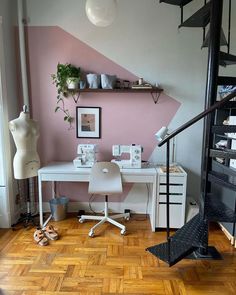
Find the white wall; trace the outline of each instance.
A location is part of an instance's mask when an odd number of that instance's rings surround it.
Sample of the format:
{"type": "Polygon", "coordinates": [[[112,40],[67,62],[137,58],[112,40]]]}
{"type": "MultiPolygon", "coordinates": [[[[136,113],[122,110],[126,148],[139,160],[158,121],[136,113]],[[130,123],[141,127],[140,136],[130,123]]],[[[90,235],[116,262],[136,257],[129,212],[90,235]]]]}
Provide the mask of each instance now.
{"type": "Polygon", "coordinates": [[[14,202],[16,193],[14,180],[12,174],[12,156],[14,153],[14,146],[11,139],[8,128],[8,121],[14,118],[18,115],[18,103],[16,81],[16,62],[15,41],[16,9],[16,0],[0,0],[0,16],[2,16],[2,42],[0,50],[0,64],[1,72],[2,92],[3,94],[1,104],[3,110],[1,124],[3,139],[4,171],[5,173],[4,178],[5,188],[1,190],[1,197],[3,197],[3,191],[4,193],[4,213],[7,217],[1,221],[0,227],[9,227],[15,220],[15,214],[16,210],[14,202]]]}
{"type": "MultiPolygon", "coordinates": [[[[180,22],[180,11],[179,7],[165,4],[155,0],[118,0],[118,14],[114,23],[106,28],[96,27],[89,22],[85,14],[85,0],[66,0],[26,0],[30,26],[59,26],[109,58],[135,74],[152,83],[158,82],[164,89],[165,93],[180,101],[182,105],[170,125],[170,130],[173,130],[203,110],[205,90],[207,65],[207,49],[201,50],[202,36],[202,30],[194,28],[184,28],[177,30],[180,22]]],[[[202,121],[195,125],[177,137],[177,161],[188,171],[188,194],[198,198],[200,187],[201,147],[202,139],[202,121]]],[[[186,18],[191,15],[201,6],[203,1],[194,1],[186,7],[184,14],[186,18]]],[[[163,162],[165,148],[156,148],[151,159],[163,162]]],[[[235,3],[233,3],[233,11],[236,11],[235,3]]],[[[233,28],[232,37],[234,43],[233,36],[235,32],[233,28]]]]}

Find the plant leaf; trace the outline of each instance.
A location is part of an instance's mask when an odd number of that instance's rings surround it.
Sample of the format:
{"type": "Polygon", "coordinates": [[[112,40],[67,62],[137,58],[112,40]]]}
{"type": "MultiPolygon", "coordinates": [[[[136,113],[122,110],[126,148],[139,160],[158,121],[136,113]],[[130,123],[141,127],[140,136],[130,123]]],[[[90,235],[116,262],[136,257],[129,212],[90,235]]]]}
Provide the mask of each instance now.
{"type": "Polygon", "coordinates": [[[69,116],[68,118],[68,122],[71,123],[73,122],[73,117],[69,116]]]}

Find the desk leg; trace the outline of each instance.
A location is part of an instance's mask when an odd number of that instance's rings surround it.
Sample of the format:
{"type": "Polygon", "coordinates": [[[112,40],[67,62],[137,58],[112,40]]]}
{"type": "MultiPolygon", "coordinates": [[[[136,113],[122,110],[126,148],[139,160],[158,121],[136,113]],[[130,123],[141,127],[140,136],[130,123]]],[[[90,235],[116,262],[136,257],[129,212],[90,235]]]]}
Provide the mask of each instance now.
{"type": "MultiPolygon", "coordinates": [[[[53,181],[50,183],[52,184],[51,188],[52,192],[52,198],[55,198],[55,182],[53,181]]],[[[46,226],[51,219],[52,218],[52,214],[50,214],[50,215],[45,222],[44,222],[42,227],[45,228],[43,227],[47,227],[46,226]]]]}
{"type": "Polygon", "coordinates": [[[43,227],[43,215],[42,200],[42,183],[40,175],[38,177],[38,183],[39,199],[39,208],[40,222],[40,226],[43,227]]]}
{"type": "MultiPolygon", "coordinates": [[[[52,216],[51,214],[45,222],[44,224],[43,218],[43,214],[42,197],[42,183],[40,175],[38,177],[38,183],[39,199],[39,208],[40,224],[41,228],[45,227],[52,217],[52,216]]],[[[54,182],[52,182],[52,192],[53,192],[52,196],[53,198],[55,197],[54,190],[54,182]]]]}
{"type": "Polygon", "coordinates": [[[152,232],[155,232],[156,224],[156,203],[157,187],[157,183],[156,176],[152,184],[152,197],[151,214],[150,219],[152,232]]]}
{"type": "Polygon", "coordinates": [[[52,198],[55,198],[56,197],[55,194],[56,196],[55,191],[56,193],[55,186],[55,182],[53,181],[50,183],[52,184],[51,188],[52,192],[52,198]]]}

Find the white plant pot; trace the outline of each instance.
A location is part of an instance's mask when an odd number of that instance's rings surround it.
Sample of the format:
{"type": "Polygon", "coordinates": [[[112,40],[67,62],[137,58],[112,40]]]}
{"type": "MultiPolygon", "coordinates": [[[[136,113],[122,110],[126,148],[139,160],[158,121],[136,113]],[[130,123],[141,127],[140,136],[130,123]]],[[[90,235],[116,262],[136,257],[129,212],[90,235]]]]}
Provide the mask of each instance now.
{"type": "Polygon", "coordinates": [[[66,84],[67,82],[67,88],[70,89],[78,89],[79,78],[71,77],[72,78],[67,78],[66,84]]]}

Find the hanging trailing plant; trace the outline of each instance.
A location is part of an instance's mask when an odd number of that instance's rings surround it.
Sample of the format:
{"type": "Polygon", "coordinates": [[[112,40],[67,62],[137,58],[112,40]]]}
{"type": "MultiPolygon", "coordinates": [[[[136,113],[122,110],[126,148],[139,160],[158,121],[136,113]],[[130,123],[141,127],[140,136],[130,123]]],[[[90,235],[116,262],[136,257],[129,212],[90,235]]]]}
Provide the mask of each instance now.
{"type": "Polygon", "coordinates": [[[55,112],[62,111],[64,114],[64,121],[66,121],[70,125],[69,129],[73,128],[72,127],[72,123],[74,119],[70,114],[69,110],[66,108],[64,99],[70,97],[68,96],[72,96],[73,99],[76,104],[78,100],[79,99],[75,97],[76,90],[78,89],[78,85],[80,78],[80,68],[72,65],[68,63],[64,64],[58,63],[57,67],[57,71],[56,73],[51,75],[53,82],[55,85],[57,89],[57,105],[55,109],[55,112]]]}

